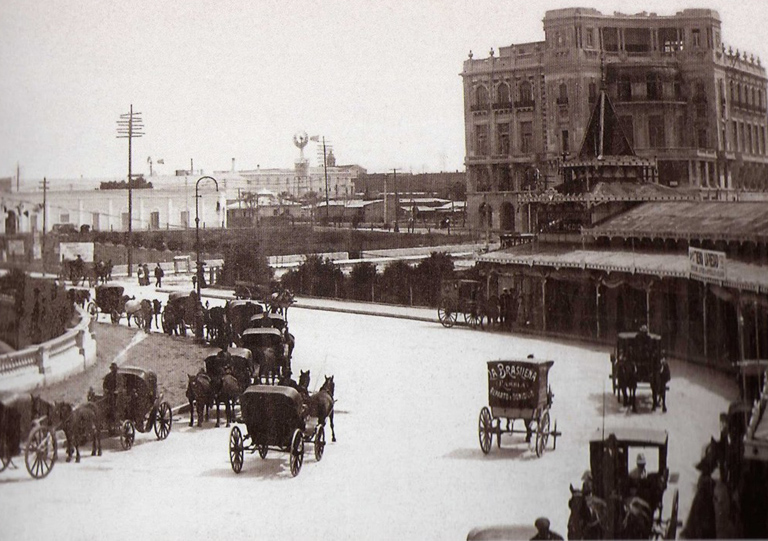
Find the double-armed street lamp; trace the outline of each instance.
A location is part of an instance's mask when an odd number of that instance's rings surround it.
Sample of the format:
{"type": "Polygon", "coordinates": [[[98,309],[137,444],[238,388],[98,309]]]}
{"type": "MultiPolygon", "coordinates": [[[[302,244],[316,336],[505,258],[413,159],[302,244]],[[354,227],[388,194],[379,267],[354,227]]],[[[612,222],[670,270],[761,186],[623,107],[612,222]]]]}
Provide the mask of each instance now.
{"type": "Polygon", "coordinates": [[[216,179],[210,176],[202,176],[197,180],[195,188],[195,204],[196,202],[195,213],[196,241],[195,245],[196,253],[196,285],[198,301],[201,299],[201,282],[204,275],[201,266],[200,254],[199,223],[200,222],[199,215],[199,185],[201,181],[208,179],[212,180],[215,185],[217,193],[218,191],[218,183],[216,179]]]}

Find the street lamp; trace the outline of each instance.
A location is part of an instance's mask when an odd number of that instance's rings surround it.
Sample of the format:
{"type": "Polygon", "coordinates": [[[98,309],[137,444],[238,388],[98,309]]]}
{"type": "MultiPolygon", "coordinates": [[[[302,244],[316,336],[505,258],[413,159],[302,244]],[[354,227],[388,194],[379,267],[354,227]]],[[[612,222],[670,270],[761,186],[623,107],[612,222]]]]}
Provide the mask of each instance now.
{"type": "Polygon", "coordinates": [[[196,241],[195,245],[196,253],[196,271],[197,275],[196,279],[196,283],[198,302],[201,298],[201,279],[203,276],[201,265],[200,254],[199,231],[199,200],[200,196],[198,192],[200,182],[206,179],[209,179],[213,181],[218,193],[218,183],[215,178],[208,176],[204,176],[197,179],[195,190],[195,200],[196,206],[195,211],[196,241]]]}

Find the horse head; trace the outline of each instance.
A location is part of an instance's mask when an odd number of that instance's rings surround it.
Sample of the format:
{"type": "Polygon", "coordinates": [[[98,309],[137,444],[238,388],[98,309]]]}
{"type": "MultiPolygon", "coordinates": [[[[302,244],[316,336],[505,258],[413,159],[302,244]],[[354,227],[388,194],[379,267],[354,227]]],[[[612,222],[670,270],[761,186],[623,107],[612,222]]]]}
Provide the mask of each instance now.
{"type": "Polygon", "coordinates": [[[305,371],[301,370],[300,375],[298,382],[298,386],[304,389],[308,389],[310,382],[310,370],[305,371]]]}
{"type": "Polygon", "coordinates": [[[570,511],[568,523],[568,539],[596,539],[604,537],[606,520],[607,506],[606,502],[601,499],[591,495],[586,495],[583,490],[575,488],[569,484],[571,497],[568,503],[570,511]]]}
{"type": "Polygon", "coordinates": [[[322,391],[326,391],[332,398],[334,395],[335,386],[334,379],[333,375],[329,377],[325,375],[325,380],[323,384],[320,389],[322,391]]]}
{"type": "Polygon", "coordinates": [[[48,419],[52,421],[55,413],[55,405],[48,402],[38,395],[30,394],[31,398],[31,412],[33,418],[48,417],[48,419]]]}
{"type": "Polygon", "coordinates": [[[54,403],[54,410],[57,417],[64,424],[71,416],[75,408],[70,403],[66,402],[60,402],[58,401],[54,403]]]}

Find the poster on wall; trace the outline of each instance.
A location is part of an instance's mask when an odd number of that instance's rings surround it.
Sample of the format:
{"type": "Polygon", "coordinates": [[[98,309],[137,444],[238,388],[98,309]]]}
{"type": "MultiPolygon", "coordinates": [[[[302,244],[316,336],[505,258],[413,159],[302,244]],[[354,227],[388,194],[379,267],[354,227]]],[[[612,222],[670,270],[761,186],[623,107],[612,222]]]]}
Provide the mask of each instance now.
{"type": "Polygon", "coordinates": [[[83,261],[92,263],[94,260],[94,242],[63,242],[59,244],[60,261],[75,260],[79,254],[83,261]]]}

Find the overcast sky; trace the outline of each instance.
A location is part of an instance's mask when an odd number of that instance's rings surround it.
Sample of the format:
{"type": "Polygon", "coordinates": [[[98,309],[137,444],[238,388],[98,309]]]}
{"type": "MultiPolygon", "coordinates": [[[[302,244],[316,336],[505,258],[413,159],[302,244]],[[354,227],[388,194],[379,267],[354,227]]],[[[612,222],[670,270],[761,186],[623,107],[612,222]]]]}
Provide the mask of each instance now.
{"type": "MultiPolygon", "coordinates": [[[[17,162],[24,178],[123,177],[127,174],[127,141],[116,137],[117,119],[131,107],[142,113],[146,136],[134,142],[134,172],[148,172],[147,158],[165,161],[154,169],[164,174],[193,166],[207,172],[230,168],[233,157],[238,168],[291,167],[298,153],[291,140],[296,131],[324,135],[332,144],[339,163],[356,163],[375,173],[395,167],[415,172],[463,169],[464,145],[461,68],[470,48],[478,58],[501,46],[544,39],[541,19],[547,9],[581,6],[594,7],[604,13],[649,11],[668,16],[685,7],[717,8],[722,20],[724,42],[768,60],[765,36],[768,25],[768,0],[703,0],[699,2],[660,0],[624,2],[601,0],[420,0],[299,2],[294,0],[204,1],[3,0],[0,9],[0,176],[15,176],[17,162]]],[[[314,164],[315,151],[311,142],[306,151],[314,164]]]]}

